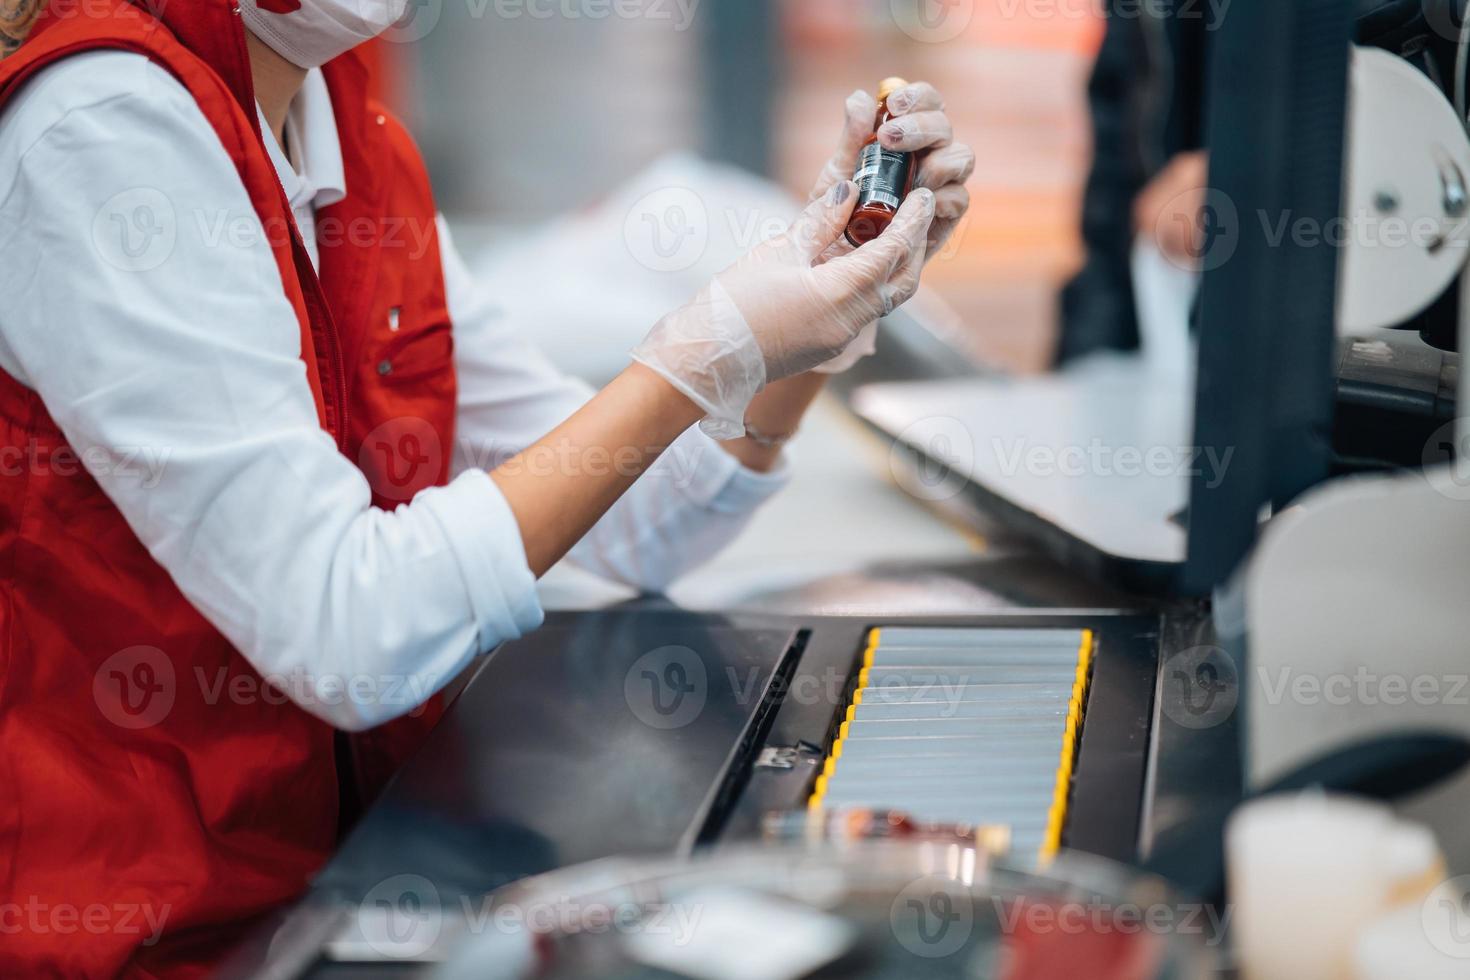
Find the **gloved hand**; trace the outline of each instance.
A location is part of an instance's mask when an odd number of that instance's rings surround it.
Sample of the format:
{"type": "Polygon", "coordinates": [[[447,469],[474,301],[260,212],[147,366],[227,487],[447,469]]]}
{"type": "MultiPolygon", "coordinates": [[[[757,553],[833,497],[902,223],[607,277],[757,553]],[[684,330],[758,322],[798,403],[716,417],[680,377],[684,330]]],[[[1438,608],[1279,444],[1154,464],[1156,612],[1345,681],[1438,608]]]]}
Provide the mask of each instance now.
{"type": "Polygon", "coordinates": [[[661,375],[708,413],[700,427],[716,439],[734,439],[745,435],[745,413],[750,402],[766,383],[802,373],[840,354],[867,325],[909,299],[916,291],[935,205],[935,195],[925,188],[910,195],[887,230],[872,242],[814,266],[814,262],[840,240],[856,203],[856,185],[843,179],[809,205],[787,232],[761,245],[719,275],[688,304],[663,318],[632,353],[633,358],[661,375]]]}
{"type": "MultiPolygon", "coordinates": [[[[970,197],[964,185],[974,171],[975,155],[970,146],[952,142],[953,127],[944,111],[944,99],[931,84],[916,81],[889,96],[889,110],[895,117],[879,133],[879,141],[885,148],[919,153],[914,188],[927,187],[935,192],[937,214],[929,232],[926,257],[939,253],[969,209],[970,197]]],[[[846,99],[844,125],[837,150],[823,168],[812,191],[812,200],[826,193],[835,183],[852,178],[862,145],[870,135],[877,110],[876,98],[867,91],[857,90],[846,99]]],[[[847,370],[875,350],[877,323],[873,323],[838,357],[814,369],[820,373],[835,374],[847,370]]],[[[841,237],[819,261],[845,254],[853,247],[841,237]]]]}

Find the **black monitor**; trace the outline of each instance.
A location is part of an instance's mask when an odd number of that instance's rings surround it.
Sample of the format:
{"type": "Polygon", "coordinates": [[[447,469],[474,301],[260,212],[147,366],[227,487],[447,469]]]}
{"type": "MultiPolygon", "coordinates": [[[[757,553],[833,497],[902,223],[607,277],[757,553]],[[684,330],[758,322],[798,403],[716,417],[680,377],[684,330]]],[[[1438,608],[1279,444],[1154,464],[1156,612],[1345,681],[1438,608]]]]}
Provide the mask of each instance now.
{"type": "Polygon", "coordinates": [[[1234,4],[1217,25],[1206,111],[1211,189],[1201,223],[1205,234],[1195,425],[1197,445],[1232,454],[1223,480],[1194,476],[1190,492],[1188,549],[1182,584],[1185,592],[1203,594],[1228,579],[1254,542],[1263,509],[1279,509],[1329,475],[1334,394],[1333,365],[1340,236],[1331,233],[1342,219],[1350,46],[1356,9],[1353,0],[1263,0],[1234,4]]]}

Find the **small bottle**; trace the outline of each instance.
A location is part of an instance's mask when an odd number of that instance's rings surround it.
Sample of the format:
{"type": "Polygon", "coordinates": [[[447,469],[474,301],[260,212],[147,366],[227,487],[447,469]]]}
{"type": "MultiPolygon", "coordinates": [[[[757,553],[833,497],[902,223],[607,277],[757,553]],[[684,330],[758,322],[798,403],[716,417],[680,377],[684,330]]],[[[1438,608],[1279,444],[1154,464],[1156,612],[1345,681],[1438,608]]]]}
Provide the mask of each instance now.
{"type": "Polygon", "coordinates": [[[845,232],[846,239],[855,246],[860,246],[881,235],[891,222],[903,200],[911,190],[914,173],[913,154],[886,149],[878,142],[877,131],[892,118],[887,105],[888,96],[908,85],[906,79],[891,77],[881,81],[878,92],[878,107],[872,133],[862,147],[853,179],[858,188],[857,204],[845,232]]]}

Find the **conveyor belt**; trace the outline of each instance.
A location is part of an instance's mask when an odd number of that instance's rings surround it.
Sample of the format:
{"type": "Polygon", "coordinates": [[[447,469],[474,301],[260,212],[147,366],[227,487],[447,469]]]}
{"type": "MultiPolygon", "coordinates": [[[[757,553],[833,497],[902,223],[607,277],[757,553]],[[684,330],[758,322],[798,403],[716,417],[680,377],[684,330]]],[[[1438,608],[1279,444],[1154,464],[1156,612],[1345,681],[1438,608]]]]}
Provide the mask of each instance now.
{"type": "Polygon", "coordinates": [[[1091,630],[918,627],[877,628],[870,632],[853,697],[810,799],[811,809],[856,807],[900,811],[923,823],[1007,826],[1015,855],[1035,854],[1041,863],[1051,859],[1061,844],[1091,670],[1094,636],[1091,630]]]}

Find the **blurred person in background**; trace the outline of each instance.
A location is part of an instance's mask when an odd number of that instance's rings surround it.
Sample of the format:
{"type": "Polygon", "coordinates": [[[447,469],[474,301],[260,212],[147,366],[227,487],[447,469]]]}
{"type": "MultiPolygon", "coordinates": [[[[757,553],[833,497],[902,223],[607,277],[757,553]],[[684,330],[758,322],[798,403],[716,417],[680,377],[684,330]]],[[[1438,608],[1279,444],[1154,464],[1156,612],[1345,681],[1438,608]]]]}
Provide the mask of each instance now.
{"type": "Polygon", "coordinates": [[[869,95],[851,96],[840,141],[791,229],[758,247],[653,327],[626,369],[598,393],[560,374],[491,305],[458,259],[410,135],[367,94],[368,76],[354,49],[401,18],[407,0],[208,0],[162,4],[107,0],[6,0],[7,16],[35,26],[0,66],[0,433],[4,640],[0,642],[0,855],[9,894],[34,912],[0,942],[0,975],[203,975],[250,918],[294,897],[331,852],[343,823],[382,784],[438,716],[436,694],[476,656],[541,624],[535,580],[564,555],[606,576],[655,591],[726,544],[787,477],[782,448],[828,375],[869,352],[874,321],[914,294],[922,267],[964,214],[973,153],[954,141],[939,92],[918,82],[893,95],[884,146],[923,153],[916,189],[882,237],[855,251],[841,237],[857,197],[850,177],[877,108],[869,95]],[[108,920],[82,934],[48,926],[49,909],[101,910],[108,920]]]}
{"type": "Polygon", "coordinates": [[[1207,157],[1203,150],[1203,103],[1207,64],[1207,42],[1217,7],[1185,0],[1140,4],[1132,0],[1108,0],[1106,29],[1088,89],[1093,132],[1093,163],[1084,194],[1081,227],[1086,254],[1083,267],[1061,292],[1061,329],[1055,361],[1062,365],[1099,350],[1134,350],[1140,346],[1138,304],[1133,277],[1135,243],[1156,249],[1169,263],[1185,271],[1194,267],[1199,247],[1199,214],[1206,197],[1207,157]]]}
{"type": "MultiPolygon", "coordinates": [[[[1061,293],[1061,333],[1055,361],[1061,365],[1100,350],[1132,350],[1140,346],[1139,310],[1151,298],[1139,295],[1134,273],[1139,250],[1152,250],[1180,276],[1194,275],[1213,232],[1218,217],[1208,212],[1208,157],[1203,128],[1212,32],[1229,10],[1230,0],[1204,4],[1193,0],[1108,0],[1106,29],[1088,89],[1094,139],[1093,163],[1085,193],[1081,226],[1087,256],[1082,269],[1061,293]]],[[[1464,0],[1356,0],[1355,42],[1384,49],[1412,63],[1455,102],[1454,82],[1464,0]]],[[[1452,349],[1457,328],[1453,288],[1409,322],[1441,349],[1452,349]]]]}

